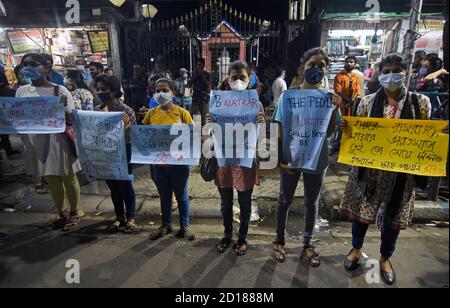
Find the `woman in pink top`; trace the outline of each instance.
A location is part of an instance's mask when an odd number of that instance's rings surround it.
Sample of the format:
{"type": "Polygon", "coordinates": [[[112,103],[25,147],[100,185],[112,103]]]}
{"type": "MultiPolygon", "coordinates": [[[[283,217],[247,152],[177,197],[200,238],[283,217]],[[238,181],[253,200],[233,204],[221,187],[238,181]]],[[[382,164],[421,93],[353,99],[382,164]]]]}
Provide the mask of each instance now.
{"type": "MultiPolygon", "coordinates": [[[[215,183],[219,190],[221,197],[221,210],[224,221],[225,232],[225,236],[216,246],[218,253],[224,253],[232,243],[233,227],[233,209],[234,189],[237,190],[240,209],[240,226],[238,240],[233,248],[236,255],[244,255],[247,251],[247,237],[250,220],[252,203],[252,194],[254,186],[260,184],[258,168],[256,161],[255,161],[252,168],[247,168],[239,166],[230,166],[220,167],[216,176],[215,183]]],[[[229,66],[228,82],[224,83],[220,90],[245,90],[249,88],[250,75],[250,71],[247,63],[240,61],[235,61],[229,66]]],[[[257,119],[258,123],[265,123],[264,108],[260,102],[260,112],[257,119]]],[[[207,119],[207,123],[212,123],[212,119],[208,114],[207,119]]]]}

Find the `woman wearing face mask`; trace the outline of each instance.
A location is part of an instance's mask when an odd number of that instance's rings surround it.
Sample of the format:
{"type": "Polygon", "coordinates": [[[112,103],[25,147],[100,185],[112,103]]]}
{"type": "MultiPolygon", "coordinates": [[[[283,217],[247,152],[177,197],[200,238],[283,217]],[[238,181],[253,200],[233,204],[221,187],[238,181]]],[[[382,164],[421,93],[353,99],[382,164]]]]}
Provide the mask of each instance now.
{"type": "MultiPolygon", "coordinates": [[[[224,222],[224,238],[216,246],[217,253],[224,253],[232,243],[233,231],[233,209],[234,189],[237,191],[240,208],[240,226],[238,240],[233,248],[236,255],[240,256],[246,254],[248,247],[247,238],[249,225],[251,216],[252,200],[252,193],[255,185],[260,185],[258,165],[255,160],[252,168],[248,168],[239,166],[231,166],[219,167],[215,182],[221,196],[221,210],[224,222]]],[[[250,80],[250,70],[246,62],[236,61],[230,64],[228,75],[228,82],[223,83],[221,90],[226,91],[232,90],[241,91],[248,89],[250,80]]],[[[265,123],[264,108],[260,102],[260,112],[257,117],[258,123],[265,123]]],[[[207,115],[207,123],[213,123],[211,116],[207,115]]]]}
{"type": "MultiPolygon", "coordinates": [[[[349,271],[355,270],[361,257],[361,251],[369,224],[376,224],[381,231],[380,266],[382,277],[387,284],[391,285],[395,283],[396,276],[390,259],[393,255],[400,230],[404,229],[411,223],[414,210],[415,184],[415,175],[383,171],[358,167],[354,167],[351,172],[341,204],[341,213],[347,216],[353,220],[352,231],[353,238],[352,243],[353,247],[345,260],[345,269],[349,271]]],[[[380,65],[380,71],[379,80],[382,87],[377,93],[364,97],[358,107],[356,116],[362,117],[399,119],[430,119],[431,105],[429,100],[426,96],[414,94],[408,91],[405,86],[407,65],[402,56],[395,54],[390,54],[383,59],[380,65]]],[[[348,123],[343,120],[341,125],[344,129],[348,123]]]]}
{"type": "MultiPolygon", "coordinates": [[[[81,169],[80,163],[75,157],[71,150],[67,136],[63,133],[58,134],[36,135],[29,135],[29,142],[25,143],[27,155],[31,160],[34,176],[43,177],[49,186],[50,192],[58,212],[59,218],[52,223],[49,227],[52,229],[61,229],[65,231],[71,230],[78,226],[80,218],[78,211],[80,196],[80,187],[76,175],[81,169]],[[66,198],[68,199],[70,207],[70,211],[68,214],[64,208],[66,198]]],[[[62,105],[64,103],[66,114],[66,119],[70,121],[71,112],[74,107],[72,96],[68,90],[63,86],[59,86],[50,82],[47,78],[48,67],[46,67],[47,58],[41,54],[33,53],[25,55],[22,59],[21,65],[24,78],[29,78],[32,83],[19,88],[16,93],[16,97],[60,96],[62,105]]]]}
{"type": "MultiPolygon", "coordinates": [[[[136,197],[132,181],[130,180],[105,180],[111,192],[111,197],[115,210],[116,218],[111,227],[113,231],[122,231],[127,234],[135,232],[139,229],[136,222],[136,197]]],[[[129,106],[125,105],[120,98],[122,96],[120,80],[114,76],[99,75],[94,81],[96,86],[97,93],[103,104],[95,109],[105,112],[124,112],[123,122],[125,126],[127,161],[131,161],[131,145],[128,133],[131,126],[136,124],[136,117],[134,112],[129,106]]],[[[128,171],[131,176],[132,172],[132,164],[128,164],[128,171]]]]}
{"type": "MultiPolygon", "coordinates": [[[[176,237],[180,238],[184,238],[191,241],[195,239],[195,235],[190,226],[190,203],[188,193],[188,182],[190,171],[189,166],[183,165],[154,165],[152,169],[152,177],[157,187],[160,198],[162,218],[162,226],[150,235],[150,240],[157,240],[173,232],[172,223],[172,195],[175,194],[178,205],[180,224],[180,230],[176,233],[176,237]]],[[[173,81],[165,78],[156,81],[154,99],[160,105],[148,111],[142,123],[145,125],[167,125],[186,124],[190,125],[194,123],[188,111],[174,104],[173,100],[174,96],[175,88],[173,81]]]]}
{"type": "MultiPolygon", "coordinates": [[[[285,231],[289,208],[293,201],[295,192],[301,175],[303,173],[304,186],[305,218],[303,245],[303,251],[302,255],[308,259],[312,267],[318,267],[320,264],[320,258],[313,244],[313,232],[318,214],[320,193],[325,175],[329,164],[328,153],[328,144],[326,138],[321,150],[316,169],[314,170],[292,168],[280,160],[280,175],[281,179],[277,213],[277,237],[274,243],[274,256],[277,261],[281,263],[286,261],[285,242],[285,231]]],[[[321,48],[315,48],[306,52],[301,61],[304,72],[304,80],[299,87],[302,90],[320,90],[328,66],[330,61],[325,51],[321,48]]],[[[336,120],[342,100],[339,96],[334,94],[333,99],[334,106],[327,132],[329,138],[335,129],[336,120]]],[[[279,132],[282,132],[284,119],[283,118],[283,94],[279,100],[274,115],[274,122],[279,123],[279,132]]],[[[282,144],[280,133],[279,145],[282,144]]],[[[278,157],[283,158],[282,152],[278,157]]]]}
{"type": "Polygon", "coordinates": [[[88,89],[88,87],[84,80],[81,72],[76,70],[69,70],[67,73],[67,77],[65,83],[70,91],[74,100],[75,109],[80,110],[85,110],[92,111],[94,107],[94,97],[88,89]]]}

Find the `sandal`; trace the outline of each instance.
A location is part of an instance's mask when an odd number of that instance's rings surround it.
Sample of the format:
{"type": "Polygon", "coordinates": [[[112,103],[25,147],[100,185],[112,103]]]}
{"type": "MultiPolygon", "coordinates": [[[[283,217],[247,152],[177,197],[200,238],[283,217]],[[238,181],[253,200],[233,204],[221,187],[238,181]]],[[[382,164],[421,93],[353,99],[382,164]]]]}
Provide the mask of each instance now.
{"type": "Polygon", "coordinates": [[[125,219],[122,217],[116,217],[113,223],[114,224],[111,224],[109,228],[111,231],[118,232],[122,230],[125,226],[125,219]]]}
{"type": "Polygon", "coordinates": [[[216,245],[216,249],[219,254],[222,254],[228,249],[232,242],[232,239],[228,237],[224,237],[219,243],[219,244],[216,245]]]}
{"type": "Polygon", "coordinates": [[[127,234],[131,234],[137,232],[138,228],[138,226],[135,219],[129,219],[124,228],[123,233],[127,234]]]}
{"type": "Polygon", "coordinates": [[[48,191],[44,184],[42,183],[38,183],[40,184],[36,184],[35,187],[34,187],[37,194],[47,194],[48,192],[48,191]]]}
{"type": "Polygon", "coordinates": [[[67,214],[64,212],[59,214],[59,218],[50,223],[46,228],[48,230],[55,230],[62,229],[65,227],[69,220],[67,214]]]}
{"type": "Polygon", "coordinates": [[[233,246],[234,252],[234,254],[238,256],[242,256],[246,254],[248,249],[248,246],[247,241],[243,240],[238,240],[238,242],[233,246]]]}
{"type": "Polygon", "coordinates": [[[320,266],[321,263],[319,254],[315,251],[314,247],[310,246],[305,246],[303,249],[302,257],[305,257],[309,259],[311,267],[315,268],[320,266]]]}
{"type": "Polygon", "coordinates": [[[280,263],[284,263],[286,260],[286,252],[284,248],[286,246],[283,244],[275,244],[275,246],[273,250],[273,253],[276,260],[277,261],[280,263]]]}
{"type": "Polygon", "coordinates": [[[65,226],[64,226],[62,231],[65,232],[71,231],[77,228],[80,223],[81,219],[79,215],[77,214],[73,214],[75,215],[71,215],[65,226]]]}

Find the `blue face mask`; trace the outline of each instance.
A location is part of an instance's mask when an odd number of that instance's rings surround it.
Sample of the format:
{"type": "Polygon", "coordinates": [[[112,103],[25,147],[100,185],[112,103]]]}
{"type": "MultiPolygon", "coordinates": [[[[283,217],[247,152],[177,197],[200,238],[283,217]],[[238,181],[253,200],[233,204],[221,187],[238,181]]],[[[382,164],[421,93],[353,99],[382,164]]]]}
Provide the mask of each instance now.
{"type": "Polygon", "coordinates": [[[20,82],[21,85],[28,85],[32,83],[31,79],[28,77],[23,77],[20,82]]]}
{"type": "Polygon", "coordinates": [[[392,92],[396,91],[404,85],[405,85],[406,79],[406,75],[403,73],[391,73],[387,74],[380,74],[379,79],[380,85],[389,91],[392,92]]]}
{"type": "Polygon", "coordinates": [[[99,98],[103,103],[107,103],[108,102],[111,100],[110,92],[98,92],[97,94],[99,98]]]}
{"type": "Polygon", "coordinates": [[[23,68],[22,72],[24,76],[24,78],[28,78],[32,80],[37,80],[41,78],[42,76],[42,75],[37,67],[30,67],[28,66],[23,68]]]}
{"type": "Polygon", "coordinates": [[[325,75],[325,72],[321,69],[315,66],[310,68],[309,68],[305,71],[304,76],[304,78],[308,83],[313,85],[321,83],[325,75]]]}

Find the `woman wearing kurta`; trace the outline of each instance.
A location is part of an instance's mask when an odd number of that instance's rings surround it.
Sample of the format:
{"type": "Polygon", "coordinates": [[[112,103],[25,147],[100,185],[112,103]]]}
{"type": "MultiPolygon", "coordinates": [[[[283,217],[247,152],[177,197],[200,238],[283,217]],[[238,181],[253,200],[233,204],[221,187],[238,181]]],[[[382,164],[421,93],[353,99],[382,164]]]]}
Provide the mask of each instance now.
{"type": "MultiPolygon", "coordinates": [[[[136,119],[135,112],[128,106],[123,103],[121,99],[122,95],[120,82],[118,78],[114,76],[99,75],[95,80],[95,84],[98,97],[103,103],[95,109],[105,112],[124,112],[123,120],[126,138],[126,147],[127,161],[130,162],[131,158],[131,145],[128,133],[131,126],[136,124],[136,119]]],[[[106,182],[111,192],[111,197],[115,210],[116,218],[110,229],[116,231],[122,231],[127,234],[136,232],[138,228],[136,221],[136,195],[133,186],[132,180],[107,180],[106,182]]],[[[129,162],[128,167],[128,172],[131,176],[134,167],[129,162]]]]}
{"type": "MultiPolygon", "coordinates": [[[[180,224],[180,228],[175,237],[191,240],[195,240],[195,235],[190,226],[190,203],[188,193],[188,181],[190,173],[190,168],[186,165],[154,165],[152,169],[153,172],[152,177],[157,187],[160,198],[162,218],[162,223],[161,227],[150,235],[150,240],[157,240],[173,232],[172,221],[172,196],[175,194],[178,205],[180,224]]],[[[186,124],[190,125],[194,124],[190,113],[186,110],[174,104],[174,100],[175,86],[172,80],[163,78],[156,81],[154,98],[159,106],[148,111],[142,123],[145,125],[167,125],[186,124]]]]}
{"type": "MultiPolygon", "coordinates": [[[[285,231],[289,208],[293,201],[295,192],[301,175],[303,173],[304,187],[305,221],[303,244],[303,255],[309,260],[311,267],[318,267],[320,264],[320,258],[313,244],[313,233],[318,213],[320,193],[325,175],[329,164],[328,154],[328,144],[325,138],[319,157],[316,170],[304,169],[299,169],[288,166],[286,162],[282,161],[283,155],[281,150],[280,159],[280,192],[277,211],[277,237],[275,241],[274,254],[276,260],[281,263],[285,261],[285,231]]],[[[324,50],[320,48],[316,48],[310,50],[305,53],[301,61],[302,67],[304,71],[304,81],[299,85],[300,90],[306,90],[310,89],[317,90],[321,89],[323,80],[330,61],[324,50]]],[[[329,138],[334,131],[336,123],[336,118],[339,113],[339,107],[342,101],[339,96],[333,94],[333,109],[327,132],[329,138]]],[[[283,95],[282,95],[275,111],[274,116],[274,121],[279,124],[280,137],[281,139],[282,126],[286,119],[283,119],[283,95]]],[[[282,140],[279,139],[279,146],[282,146],[282,140]]]]}
{"type": "MultiPolygon", "coordinates": [[[[232,243],[233,231],[233,208],[234,190],[237,190],[238,200],[240,207],[240,226],[238,240],[233,248],[236,255],[242,255],[246,254],[248,248],[247,239],[252,207],[252,193],[255,185],[260,185],[258,166],[255,160],[252,168],[248,168],[239,166],[227,166],[219,168],[215,181],[217,187],[221,196],[221,210],[224,222],[225,232],[225,236],[216,247],[217,253],[224,253],[232,243]]],[[[228,78],[227,86],[220,90],[245,90],[249,87],[250,79],[250,70],[246,62],[237,61],[230,64],[228,78]]],[[[260,112],[257,118],[258,123],[265,123],[264,110],[260,102],[260,112]]],[[[212,118],[208,114],[207,119],[207,123],[212,123],[212,118]]]]}
{"type": "MultiPolygon", "coordinates": [[[[390,259],[393,255],[400,230],[404,229],[411,223],[414,210],[415,188],[417,178],[413,175],[369,169],[358,167],[354,167],[351,172],[339,211],[353,220],[352,230],[353,240],[353,247],[345,260],[345,268],[349,271],[355,270],[361,257],[361,251],[369,224],[376,224],[381,231],[380,266],[382,277],[387,284],[391,285],[395,283],[396,276],[390,259]]],[[[413,94],[406,89],[405,85],[407,65],[401,55],[392,54],[385,57],[380,64],[380,73],[379,80],[382,87],[378,92],[363,98],[357,110],[357,116],[361,117],[401,119],[430,119],[431,105],[429,99],[422,95],[413,94]]],[[[342,128],[347,126],[346,121],[342,121],[342,128]]]]}
{"type": "MultiPolygon", "coordinates": [[[[58,134],[36,135],[30,135],[30,142],[25,151],[31,151],[27,157],[33,158],[33,174],[37,177],[43,177],[48,184],[51,195],[58,213],[59,218],[52,223],[49,227],[52,229],[61,229],[65,231],[71,230],[78,226],[80,219],[78,211],[80,196],[80,187],[76,175],[81,169],[80,164],[76,157],[75,153],[72,153],[68,137],[64,132],[58,134]],[[66,197],[70,206],[69,214],[64,208],[66,197]]],[[[73,99],[69,91],[63,86],[59,86],[50,82],[47,75],[46,59],[43,54],[38,54],[34,53],[25,55],[22,59],[21,65],[23,68],[24,77],[31,79],[32,84],[23,86],[18,89],[16,93],[16,97],[59,96],[61,99],[61,104],[65,105],[66,119],[69,123],[71,114],[74,107],[73,99]]]]}

